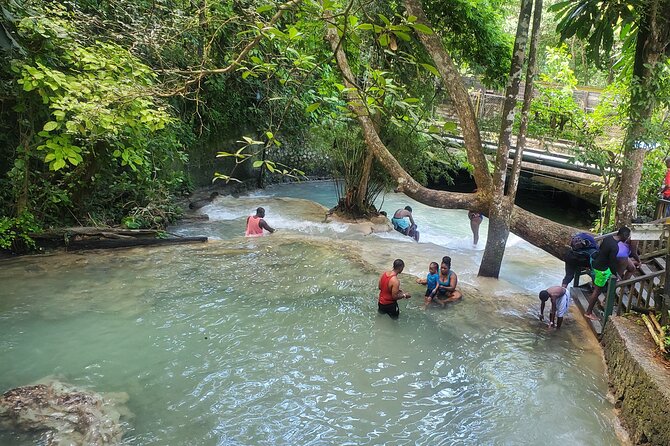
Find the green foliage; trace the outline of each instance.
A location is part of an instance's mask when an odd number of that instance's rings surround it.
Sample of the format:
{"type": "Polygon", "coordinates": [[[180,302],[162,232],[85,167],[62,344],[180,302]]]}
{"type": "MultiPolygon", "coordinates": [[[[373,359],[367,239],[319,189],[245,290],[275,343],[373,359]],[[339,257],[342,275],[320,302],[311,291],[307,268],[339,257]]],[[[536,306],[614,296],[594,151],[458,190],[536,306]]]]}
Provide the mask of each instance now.
{"type": "Polygon", "coordinates": [[[34,216],[30,212],[26,212],[17,217],[12,218],[4,216],[0,216],[0,249],[7,250],[14,252],[23,252],[27,250],[35,248],[35,243],[29,234],[39,233],[41,229],[35,220],[34,216]]]}
{"type": "Polygon", "coordinates": [[[578,82],[570,66],[570,56],[567,52],[567,48],[564,46],[559,48],[547,48],[546,64],[539,77],[540,82],[536,83],[538,93],[531,104],[529,127],[529,135],[542,138],[547,136],[572,140],[578,139],[576,134],[583,125],[585,115],[579,104],[574,100],[573,93],[578,82]]]}
{"type": "Polygon", "coordinates": [[[563,40],[575,36],[588,42],[586,49],[589,58],[597,63],[595,65],[602,65],[603,61],[607,61],[613,47],[617,34],[627,47],[634,45],[634,36],[636,32],[639,18],[636,9],[643,5],[642,2],[623,0],[615,0],[604,2],[597,0],[565,0],[555,4],[549,9],[557,13],[559,22],[557,28],[563,40]]]}
{"type": "Polygon", "coordinates": [[[504,31],[504,1],[498,0],[458,0],[447,2],[435,0],[423,1],[427,14],[437,29],[446,30],[442,33],[446,41],[447,48],[459,65],[480,78],[485,85],[492,87],[503,87],[509,73],[513,40],[513,36],[504,31]]]}
{"type": "Polygon", "coordinates": [[[5,10],[3,26],[12,30],[23,50],[11,52],[11,64],[0,68],[0,87],[11,100],[0,112],[0,119],[7,134],[7,145],[0,149],[0,156],[11,161],[10,168],[0,172],[11,187],[11,193],[2,194],[0,204],[7,214],[30,209],[37,219],[46,224],[114,224],[135,206],[146,207],[159,189],[179,193],[189,188],[187,179],[180,171],[187,158],[181,149],[185,134],[181,124],[170,116],[167,105],[154,97],[156,78],[154,71],[120,45],[87,31],[95,19],[74,8],[67,8],[39,1],[23,3],[10,2],[11,12],[5,10]]]}
{"type": "Polygon", "coordinates": [[[114,44],[99,42],[88,44],[77,41],[73,17],[61,8],[55,7],[42,15],[21,18],[17,26],[18,34],[28,47],[39,47],[40,51],[24,59],[15,59],[11,65],[19,87],[15,109],[18,113],[32,112],[47,117],[43,123],[38,120],[31,123],[37,134],[36,143],[50,169],[55,171],[84,162],[83,157],[91,154],[96,146],[112,153],[112,157],[134,170],[146,162],[148,154],[146,150],[148,135],[163,128],[170,122],[170,117],[162,107],[144,93],[156,77],[149,67],[141,63],[126,50],[114,44]]]}

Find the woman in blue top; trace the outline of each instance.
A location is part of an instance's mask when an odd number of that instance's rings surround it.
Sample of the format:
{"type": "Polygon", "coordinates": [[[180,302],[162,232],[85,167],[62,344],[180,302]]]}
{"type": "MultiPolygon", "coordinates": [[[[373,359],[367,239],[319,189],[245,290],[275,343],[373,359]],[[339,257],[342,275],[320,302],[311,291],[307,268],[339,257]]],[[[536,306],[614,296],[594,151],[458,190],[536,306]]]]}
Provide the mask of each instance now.
{"type": "Polygon", "coordinates": [[[462,295],[460,291],[456,290],[458,280],[456,273],[451,270],[451,258],[448,256],[443,257],[440,269],[440,274],[437,285],[431,293],[432,300],[444,306],[449,302],[455,301],[461,299],[462,295]]]}
{"type": "Polygon", "coordinates": [[[437,285],[439,277],[438,270],[438,264],[435,262],[431,262],[429,266],[429,271],[425,279],[420,278],[415,281],[419,284],[422,284],[427,286],[425,294],[424,306],[421,308],[426,309],[431,302],[432,301],[431,294],[437,285]]]}

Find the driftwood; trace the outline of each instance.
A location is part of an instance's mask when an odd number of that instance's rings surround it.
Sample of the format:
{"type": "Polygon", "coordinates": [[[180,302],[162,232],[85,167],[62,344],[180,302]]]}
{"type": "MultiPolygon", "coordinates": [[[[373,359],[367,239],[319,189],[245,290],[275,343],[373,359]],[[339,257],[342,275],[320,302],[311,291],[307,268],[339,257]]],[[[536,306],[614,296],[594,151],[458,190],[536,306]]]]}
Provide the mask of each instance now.
{"type": "Polygon", "coordinates": [[[165,237],[165,232],[154,230],[138,229],[80,227],[72,227],[47,231],[43,233],[31,235],[38,245],[45,248],[64,248],[68,250],[78,250],[124,248],[128,247],[191,243],[199,243],[208,241],[208,237],[189,237],[173,236],[165,237]]]}
{"type": "Polygon", "coordinates": [[[649,317],[644,314],[641,316],[651,335],[657,345],[661,351],[665,353],[666,351],[664,342],[664,338],[660,337],[659,336],[654,325],[650,320],[654,316],[649,317]]]}
{"type": "Polygon", "coordinates": [[[95,240],[91,239],[70,241],[66,247],[68,251],[75,250],[101,249],[120,248],[143,246],[149,246],[175,244],[194,243],[200,243],[208,241],[208,237],[177,237],[175,238],[145,238],[101,239],[95,240]]]}
{"type": "Polygon", "coordinates": [[[111,238],[118,236],[141,237],[151,236],[156,237],[159,233],[159,231],[151,229],[136,229],[114,228],[80,227],[69,227],[49,230],[39,234],[33,234],[30,236],[34,239],[52,239],[77,236],[101,236],[111,238]]]}

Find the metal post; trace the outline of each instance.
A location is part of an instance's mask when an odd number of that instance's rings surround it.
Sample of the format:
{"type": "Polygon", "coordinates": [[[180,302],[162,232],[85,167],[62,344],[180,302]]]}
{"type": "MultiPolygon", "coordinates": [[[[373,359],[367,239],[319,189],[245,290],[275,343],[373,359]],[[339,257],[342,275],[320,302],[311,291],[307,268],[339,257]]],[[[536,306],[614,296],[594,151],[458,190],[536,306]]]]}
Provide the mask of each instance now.
{"type": "Polygon", "coordinates": [[[616,278],[613,274],[610,278],[608,282],[608,289],[606,298],[604,314],[603,321],[603,331],[608,318],[612,315],[612,314],[616,296],[616,278]]]}

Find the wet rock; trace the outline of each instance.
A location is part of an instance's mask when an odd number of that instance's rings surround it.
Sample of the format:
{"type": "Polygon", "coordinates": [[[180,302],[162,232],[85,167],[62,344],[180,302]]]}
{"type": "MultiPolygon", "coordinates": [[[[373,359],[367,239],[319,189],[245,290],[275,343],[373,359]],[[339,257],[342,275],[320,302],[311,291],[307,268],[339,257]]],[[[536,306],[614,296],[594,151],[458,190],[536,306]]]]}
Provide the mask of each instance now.
{"type": "Polygon", "coordinates": [[[619,408],[619,418],[629,434],[633,444],[670,445],[670,372],[665,365],[656,355],[656,347],[645,328],[626,318],[613,316],[609,319],[604,331],[602,340],[611,390],[616,400],[615,407],[619,408]]]}
{"type": "Polygon", "coordinates": [[[88,390],[79,389],[55,380],[46,380],[42,382],[9,390],[0,397],[0,428],[28,432],[44,432],[43,438],[40,444],[53,445],[115,445],[120,443],[123,433],[120,418],[129,414],[123,403],[127,402],[128,396],[124,393],[102,395],[88,390]]]}
{"type": "Polygon", "coordinates": [[[193,201],[189,203],[189,209],[194,210],[200,209],[201,208],[211,203],[215,198],[219,196],[219,192],[213,191],[208,198],[201,199],[193,201]]]}

